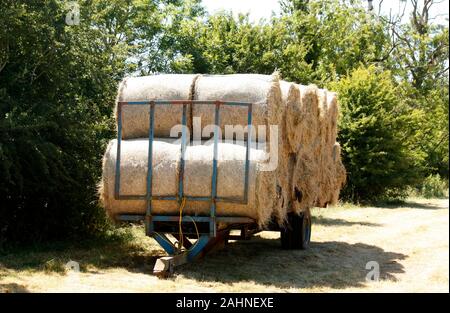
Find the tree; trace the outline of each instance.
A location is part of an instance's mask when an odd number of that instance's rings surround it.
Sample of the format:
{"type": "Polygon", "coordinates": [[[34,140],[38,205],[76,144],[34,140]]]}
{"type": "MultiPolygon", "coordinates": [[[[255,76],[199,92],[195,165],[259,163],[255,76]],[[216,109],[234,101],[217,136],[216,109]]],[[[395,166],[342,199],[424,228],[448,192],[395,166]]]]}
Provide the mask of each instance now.
{"type": "Polygon", "coordinates": [[[67,25],[65,21],[67,10],[63,2],[55,0],[37,1],[8,1],[2,1],[0,12],[0,41],[2,45],[0,60],[0,206],[0,244],[7,242],[33,242],[51,239],[78,238],[99,234],[106,226],[104,213],[97,205],[97,186],[101,172],[101,160],[107,140],[114,136],[112,111],[118,80],[134,68],[126,60],[141,48],[139,44],[144,36],[148,41],[157,33],[159,16],[158,5],[153,1],[84,1],[80,3],[81,16],[79,25],[67,25]]]}
{"type": "Polygon", "coordinates": [[[263,20],[256,24],[250,22],[247,16],[241,15],[236,18],[229,12],[223,12],[201,19],[187,19],[167,24],[163,36],[171,43],[172,55],[169,67],[175,72],[226,73],[242,72],[269,74],[278,69],[285,79],[305,84],[314,83],[324,86],[329,82],[336,80],[361,63],[368,65],[381,58],[385,48],[389,42],[389,38],[384,30],[384,25],[369,15],[363,7],[343,1],[296,1],[288,0],[283,2],[284,10],[280,16],[274,16],[268,21],[263,20]]]}
{"type": "Polygon", "coordinates": [[[436,1],[430,0],[412,0],[404,2],[404,6],[410,5],[411,12],[407,23],[402,22],[405,14],[403,9],[398,15],[380,16],[381,20],[385,22],[387,26],[386,30],[391,38],[391,44],[386,54],[386,59],[391,60],[386,65],[399,82],[401,97],[407,102],[408,106],[416,110],[422,117],[411,133],[415,147],[425,155],[423,165],[425,169],[424,177],[436,173],[448,178],[449,171],[448,162],[448,109],[449,105],[448,98],[449,81],[448,77],[449,39],[448,25],[441,25],[433,22],[434,17],[430,13],[432,8],[436,1]]]}
{"type": "Polygon", "coordinates": [[[374,66],[368,67],[361,67],[351,72],[348,76],[333,84],[332,87],[338,92],[341,110],[340,129],[338,139],[343,149],[343,160],[348,173],[348,181],[343,194],[344,198],[354,201],[369,201],[391,196],[401,196],[408,186],[415,184],[420,174],[415,153],[410,148],[408,140],[404,135],[405,125],[417,122],[417,116],[404,105],[398,95],[398,91],[388,71],[379,70],[374,66]]]}
{"type": "Polygon", "coordinates": [[[151,41],[145,41],[143,37],[140,42],[142,49],[131,58],[138,66],[135,72],[140,75],[149,75],[163,72],[187,73],[193,71],[203,73],[206,69],[202,70],[202,60],[197,54],[195,59],[190,53],[196,54],[197,50],[195,41],[191,41],[196,33],[202,26],[202,21],[206,13],[201,5],[201,0],[168,0],[161,2],[159,13],[161,24],[158,32],[151,41]],[[180,49],[184,51],[184,55],[180,53],[180,49]]]}
{"type": "Polygon", "coordinates": [[[312,1],[284,0],[285,9],[281,20],[285,23],[295,48],[302,47],[308,49],[303,59],[310,67],[307,79],[297,80],[295,73],[291,73],[294,64],[287,64],[286,68],[287,78],[304,83],[315,83],[321,86],[325,86],[330,82],[337,80],[346,75],[348,71],[356,68],[361,64],[368,65],[376,63],[381,57],[390,39],[384,30],[384,24],[372,17],[361,4],[353,1],[312,1]]]}

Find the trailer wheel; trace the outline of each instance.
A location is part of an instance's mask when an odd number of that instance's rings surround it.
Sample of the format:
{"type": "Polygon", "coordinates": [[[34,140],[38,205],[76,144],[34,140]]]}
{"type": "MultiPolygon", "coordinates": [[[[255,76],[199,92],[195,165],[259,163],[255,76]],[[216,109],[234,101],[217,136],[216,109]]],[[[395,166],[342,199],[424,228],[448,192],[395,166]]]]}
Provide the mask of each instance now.
{"type": "Polygon", "coordinates": [[[281,244],[283,249],[307,249],[309,246],[311,235],[311,218],[309,210],[301,215],[294,214],[292,213],[288,215],[288,223],[285,227],[281,229],[281,244]]]}

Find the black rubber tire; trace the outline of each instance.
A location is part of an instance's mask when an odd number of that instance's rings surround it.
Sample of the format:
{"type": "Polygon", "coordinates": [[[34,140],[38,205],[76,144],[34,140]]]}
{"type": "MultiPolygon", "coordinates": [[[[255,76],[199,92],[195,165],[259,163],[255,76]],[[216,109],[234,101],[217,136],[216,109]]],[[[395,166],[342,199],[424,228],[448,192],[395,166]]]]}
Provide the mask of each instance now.
{"type": "Polygon", "coordinates": [[[291,214],[288,215],[288,222],[286,226],[281,229],[281,245],[283,249],[307,249],[309,246],[311,234],[311,218],[308,209],[308,211],[301,215],[291,214]]]}
{"type": "Polygon", "coordinates": [[[312,226],[311,221],[311,217],[308,209],[308,212],[303,216],[302,221],[302,230],[300,233],[301,237],[300,242],[301,242],[300,249],[305,250],[309,248],[310,243],[312,226]]]}

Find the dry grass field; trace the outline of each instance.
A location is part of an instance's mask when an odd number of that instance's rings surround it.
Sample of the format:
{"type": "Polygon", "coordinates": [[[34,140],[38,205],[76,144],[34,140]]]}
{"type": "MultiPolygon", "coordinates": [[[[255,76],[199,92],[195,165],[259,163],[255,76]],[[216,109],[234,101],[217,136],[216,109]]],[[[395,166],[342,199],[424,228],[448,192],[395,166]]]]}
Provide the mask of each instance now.
{"type": "Polygon", "coordinates": [[[398,205],[391,204],[378,207],[358,207],[345,205],[330,209],[318,209],[314,211],[311,249],[304,251],[281,251],[278,232],[262,232],[249,241],[232,242],[224,249],[208,255],[205,259],[178,268],[174,276],[167,279],[159,279],[150,274],[156,258],[165,254],[153,240],[142,236],[142,227],[133,227],[127,231],[132,233],[131,239],[94,245],[54,246],[24,250],[0,256],[0,292],[449,292],[449,212],[448,199],[410,199],[406,202],[398,205]],[[366,264],[371,261],[378,262],[380,269],[380,281],[366,282],[366,264]],[[70,259],[80,264],[80,273],[65,270],[65,265],[70,259]]]}

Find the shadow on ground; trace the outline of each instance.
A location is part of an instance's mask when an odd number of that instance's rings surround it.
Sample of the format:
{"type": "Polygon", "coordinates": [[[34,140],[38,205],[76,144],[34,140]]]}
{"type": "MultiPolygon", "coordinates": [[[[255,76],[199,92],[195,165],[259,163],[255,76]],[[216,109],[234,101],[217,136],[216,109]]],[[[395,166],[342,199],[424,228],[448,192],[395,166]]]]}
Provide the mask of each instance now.
{"type": "MultiPolygon", "coordinates": [[[[377,261],[380,267],[380,279],[395,280],[395,274],[404,272],[403,266],[398,262],[408,257],[406,255],[390,251],[385,251],[379,247],[360,243],[351,244],[339,241],[321,242],[312,242],[308,250],[281,250],[279,239],[268,239],[257,235],[249,241],[230,242],[225,249],[211,253],[207,257],[196,262],[184,265],[176,269],[176,274],[190,279],[228,284],[250,281],[259,284],[284,288],[303,288],[326,287],[336,288],[357,287],[365,283],[367,273],[366,264],[371,261],[377,261]]],[[[112,268],[121,268],[131,272],[151,274],[157,258],[164,255],[163,251],[148,238],[140,238],[139,241],[105,243],[87,248],[70,248],[54,251],[36,251],[0,256],[0,272],[21,271],[59,273],[64,275],[66,263],[70,260],[78,261],[82,272],[93,273],[112,268]]],[[[331,225],[348,225],[354,223],[341,220],[318,218],[316,222],[331,225]]],[[[20,286],[11,286],[1,288],[19,290],[20,286]]]]}
{"type": "Polygon", "coordinates": [[[348,221],[343,219],[333,218],[328,218],[320,216],[312,216],[312,221],[314,225],[336,226],[352,226],[356,225],[373,227],[377,227],[382,226],[381,224],[377,223],[358,221],[348,221]]]}
{"type": "MultiPolygon", "coordinates": [[[[432,210],[443,210],[448,209],[448,205],[447,207],[443,206],[439,203],[422,203],[411,200],[405,200],[407,201],[395,202],[381,202],[374,205],[374,207],[385,209],[409,208],[415,209],[432,210]]],[[[448,199],[441,199],[443,200],[447,200],[448,202],[448,199]]]]}
{"type": "Polygon", "coordinates": [[[29,293],[29,291],[25,286],[17,284],[18,283],[5,283],[7,284],[0,283],[0,293],[29,293]]]}
{"type": "Polygon", "coordinates": [[[380,280],[395,280],[395,274],[404,272],[403,266],[399,262],[407,257],[403,254],[386,251],[376,246],[361,243],[351,244],[337,241],[327,242],[312,242],[309,250],[281,250],[278,239],[267,239],[257,236],[250,241],[246,242],[236,242],[229,244],[226,249],[219,251],[196,263],[188,264],[179,270],[180,274],[188,278],[205,281],[211,281],[227,283],[237,283],[241,281],[252,281],[258,284],[276,286],[282,288],[301,288],[324,287],[339,288],[360,286],[366,282],[366,276],[369,271],[365,269],[368,261],[376,261],[380,266],[380,280]]]}
{"type": "MultiPolygon", "coordinates": [[[[73,246],[68,244],[66,248],[59,248],[56,250],[46,249],[42,251],[31,250],[18,253],[12,253],[0,256],[0,277],[12,271],[21,271],[55,273],[64,275],[67,270],[66,264],[70,261],[75,261],[79,264],[81,272],[91,273],[95,273],[101,270],[111,268],[123,268],[133,272],[144,272],[151,273],[154,265],[158,257],[164,256],[164,252],[160,248],[155,249],[155,245],[129,242],[100,242],[97,244],[90,245],[86,247],[73,246]]],[[[146,238],[150,244],[152,239],[146,238]]]]}

